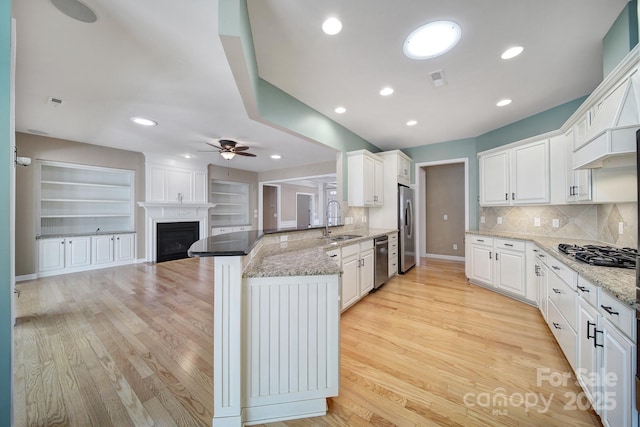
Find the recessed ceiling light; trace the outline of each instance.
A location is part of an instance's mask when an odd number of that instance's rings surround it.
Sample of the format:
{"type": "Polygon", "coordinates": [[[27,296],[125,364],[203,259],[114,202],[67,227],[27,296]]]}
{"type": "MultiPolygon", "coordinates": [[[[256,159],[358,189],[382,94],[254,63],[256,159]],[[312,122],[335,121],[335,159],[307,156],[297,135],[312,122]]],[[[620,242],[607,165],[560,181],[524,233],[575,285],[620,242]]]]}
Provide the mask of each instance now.
{"type": "Polygon", "coordinates": [[[415,126],[417,123],[417,121],[415,120],[411,120],[406,123],[407,126],[415,126]]]}
{"type": "Polygon", "coordinates": [[[278,154],[273,154],[269,157],[271,157],[271,159],[278,160],[282,158],[282,156],[278,154]]]}
{"type": "Polygon", "coordinates": [[[158,123],[154,121],[146,118],[140,117],[132,117],[131,120],[135,123],[144,126],[154,126],[158,123]]]}
{"type": "Polygon", "coordinates": [[[381,89],[379,93],[383,96],[388,96],[394,93],[394,92],[393,88],[389,87],[384,87],[386,88],[381,89]]]}
{"type": "Polygon", "coordinates": [[[501,58],[507,60],[505,59],[510,59],[515,57],[522,53],[524,49],[522,46],[516,46],[508,49],[502,53],[501,58]]]}
{"type": "Polygon", "coordinates": [[[334,17],[330,17],[322,24],[322,28],[325,33],[329,35],[334,35],[338,34],[341,30],[342,29],[342,25],[341,21],[334,17]]]}
{"type": "Polygon", "coordinates": [[[341,107],[336,107],[334,111],[338,114],[342,114],[346,112],[346,108],[339,106],[341,107]]]}
{"type": "Polygon", "coordinates": [[[403,46],[403,50],[406,56],[412,59],[427,59],[439,56],[447,52],[457,44],[461,37],[461,29],[459,25],[451,21],[434,21],[418,28],[409,34],[405,40],[403,46]]]}
{"type": "Polygon", "coordinates": [[[498,104],[495,104],[499,107],[505,106],[510,104],[513,101],[510,99],[503,99],[496,103],[498,104]]]}

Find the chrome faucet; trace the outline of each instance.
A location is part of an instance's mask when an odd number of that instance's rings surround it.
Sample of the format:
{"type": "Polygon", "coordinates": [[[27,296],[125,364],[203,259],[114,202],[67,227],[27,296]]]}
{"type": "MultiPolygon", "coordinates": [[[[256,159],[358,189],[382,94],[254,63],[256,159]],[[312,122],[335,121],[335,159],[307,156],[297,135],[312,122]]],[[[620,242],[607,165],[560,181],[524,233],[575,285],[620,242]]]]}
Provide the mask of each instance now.
{"type": "Polygon", "coordinates": [[[325,237],[328,237],[330,233],[329,229],[330,209],[332,203],[336,203],[338,207],[338,216],[335,218],[340,218],[341,214],[341,206],[338,200],[332,199],[334,200],[330,200],[327,204],[326,210],[325,227],[325,237]]]}

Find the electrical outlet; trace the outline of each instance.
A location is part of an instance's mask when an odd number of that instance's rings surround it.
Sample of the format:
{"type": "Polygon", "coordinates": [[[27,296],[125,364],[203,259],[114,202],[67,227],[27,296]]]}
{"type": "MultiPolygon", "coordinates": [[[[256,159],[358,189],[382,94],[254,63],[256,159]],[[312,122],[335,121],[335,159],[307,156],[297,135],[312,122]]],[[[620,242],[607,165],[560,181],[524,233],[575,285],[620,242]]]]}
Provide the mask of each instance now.
{"type": "Polygon", "coordinates": [[[484,218],[486,217],[482,216],[480,218],[480,223],[484,224],[486,219],[484,218]]]}
{"type": "Polygon", "coordinates": [[[497,216],[497,224],[500,225],[503,223],[503,218],[499,216],[498,218],[497,216]]]}
{"type": "Polygon", "coordinates": [[[541,219],[539,218],[534,218],[534,226],[536,227],[540,227],[541,225],[541,219]]]}
{"type": "Polygon", "coordinates": [[[443,218],[446,222],[448,220],[448,216],[449,215],[445,214],[444,213],[443,218]]]}
{"type": "Polygon", "coordinates": [[[284,242],[288,241],[288,235],[284,235],[280,236],[280,242],[284,242]]]}
{"type": "Polygon", "coordinates": [[[453,244],[453,248],[454,252],[456,250],[458,250],[458,245],[457,244],[453,244]]]}
{"type": "Polygon", "coordinates": [[[345,225],[349,225],[353,223],[353,218],[351,217],[345,217],[345,225]]]}
{"type": "Polygon", "coordinates": [[[623,235],[624,233],[624,222],[619,222],[619,224],[617,225],[619,225],[618,229],[619,235],[623,235]]]}
{"type": "Polygon", "coordinates": [[[560,224],[559,223],[559,219],[553,219],[552,222],[552,226],[555,228],[559,228],[560,224]]]}

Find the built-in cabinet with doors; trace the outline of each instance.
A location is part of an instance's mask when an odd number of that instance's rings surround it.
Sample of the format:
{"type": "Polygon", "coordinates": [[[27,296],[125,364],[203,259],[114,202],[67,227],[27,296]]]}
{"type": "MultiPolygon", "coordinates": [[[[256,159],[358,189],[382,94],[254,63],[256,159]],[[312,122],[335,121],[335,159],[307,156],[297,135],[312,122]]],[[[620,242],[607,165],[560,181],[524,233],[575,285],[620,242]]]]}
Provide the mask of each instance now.
{"type": "Polygon", "coordinates": [[[369,223],[370,227],[382,229],[394,229],[398,227],[398,205],[399,201],[397,196],[399,184],[409,186],[411,182],[411,158],[399,150],[394,150],[375,154],[383,161],[383,192],[386,196],[384,205],[377,208],[369,210],[369,223]]]}
{"type": "Polygon", "coordinates": [[[366,150],[360,150],[347,153],[348,169],[348,206],[373,207],[384,206],[384,168],[382,159],[366,150]]]}
{"type": "Polygon", "coordinates": [[[520,240],[502,239],[478,235],[468,234],[466,250],[466,269],[467,275],[474,283],[493,288],[500,292],[519,299],[531,302],[535,300],[535,292],[526,288],[531,285],[527,284],[525,271],[526,261],[525,242],[520,240]]]}
{"type": "MultiPolygon", "coordinates": [[[[537,305],[584,391],[585,397],[601,418],[603,425],[611,427],[616,426],[635,427],[639,421],[635,403],[635,364],[637,355],[636,344],[636,316],[635,309],[609,294],[606,290],[595,285],[571,268],[532,242],[527,242],[525,262],[526,274],[527,302],[537,305]]],[[[468,234],[469,245],[467,250],[466,273],[470,281],[497,291],[502,281],[497,277],[505,271],[498,271],[496,256],[506,258],[497,247],[513,241],[478,234],[468,234]]],[[[505,290],[504,294],[517,298],[517,291],[505,290]]],[[[585,405],[586,401],[576,400],[575,405],[585,405]]],[[[516,266],[521,262],[510,259],[510,263],[516,266]]]]}
{"type": "Polygon", "coordinates": [[[152,203],[206,203],[207,193],[207,172],[147,162],[146,167],[146,201],[152,203]]]}
{"type": "Polygon", "coordinates": [[[500,150],[480,156],[480,168],[481,204],[486,206],[493,205],[548,203],[550,199],[549,170],[549,139],[544,139],[504,150],[500,150]]]}
{"type": "Polygon", "coordinates": [[[344,311],[366,295],[373,289],[374,283],[374,248],[372,239],[368,239],[361,242],[348,245],[328,251],[327,254],[334,262],[342,267],[341,286],[341,310],[344,311]]]}
{"type": "Polygon", "coordinates": [[[46,276],[135,262],[134,202],[135,171],[41,160],[36,163],[37,199],[37,227],[38,276],[46,276]],[[102,259],[103,251],[97,252],[97,248],[103,248],[97,243],[102,239],[109,239],[115,236],[122,239],[122,245],[115,245],[119,251],[111,250],[109,259],[102,259]]]}

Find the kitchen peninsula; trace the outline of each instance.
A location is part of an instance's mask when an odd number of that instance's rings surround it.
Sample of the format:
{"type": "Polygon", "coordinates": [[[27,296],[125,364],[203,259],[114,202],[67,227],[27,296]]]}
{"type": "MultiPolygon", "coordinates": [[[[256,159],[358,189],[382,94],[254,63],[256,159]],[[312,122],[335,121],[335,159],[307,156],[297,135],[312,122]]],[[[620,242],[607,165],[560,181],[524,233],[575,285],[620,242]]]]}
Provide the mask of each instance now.
{"type": "MultiPolygon", "coordinates": [[[[265,234],[254,230],[209,237],[195,242],[189,250],[189,256],[214,256],[214,426],[237,426],[325,415],[327,410],[326,398],[338,394],[339,379],[340,267],[328,257],[326,250],[340,246],[343,241],[332,241],[322,236],[321,230],[299,231],[286,234],[265,234]]],[[[358,230],[358,236],[350,241],[369,239],[394,230],[358,230]]]]}

